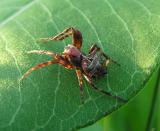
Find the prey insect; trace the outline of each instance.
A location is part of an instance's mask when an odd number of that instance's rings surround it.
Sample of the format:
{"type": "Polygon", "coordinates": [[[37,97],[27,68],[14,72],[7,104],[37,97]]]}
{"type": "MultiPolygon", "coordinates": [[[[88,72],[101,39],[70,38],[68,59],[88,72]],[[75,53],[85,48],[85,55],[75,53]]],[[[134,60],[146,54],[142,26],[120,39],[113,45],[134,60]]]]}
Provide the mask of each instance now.
{"type": "Polygon", "coordinates": [[[125,102],[125,100],[118,96],[116,96],[108,92],[96,87],[94,83],[93,82],[92,78],[97,77],[104,76],[107,72],[107,67],[110,62],[112,62],[117,63],[109,57],[95,44],[93,44],[89,51],[89,52],[86,56],[85,54],[81,52],[82,42],[82,35],[80,31],[72,27],[66,29],[62,32],[55,36],[50,37],[46,38],[40,38],[39,41],[44,42],[46,42],[54,40],[62,40],[66,38],[67,37],[72,36],[72,44],[67,45],[64,49],[64,51],[62,54],[58,54],[50,51],[42,50],[33,50],[28,52],[28,53],[32,53],[48,55],[54,59],[43,63],[41,63],[32,67],[22,76],[20,80],[24,78],[33,71],[40,68],[50,65],[57,64],[61,65],[68,69],[75,69],[77,76],[79,84],[80,90],[80,95],[83,102],[83,76],[93,89],[107,96],[109,96],[122,101],[125,102]]]}

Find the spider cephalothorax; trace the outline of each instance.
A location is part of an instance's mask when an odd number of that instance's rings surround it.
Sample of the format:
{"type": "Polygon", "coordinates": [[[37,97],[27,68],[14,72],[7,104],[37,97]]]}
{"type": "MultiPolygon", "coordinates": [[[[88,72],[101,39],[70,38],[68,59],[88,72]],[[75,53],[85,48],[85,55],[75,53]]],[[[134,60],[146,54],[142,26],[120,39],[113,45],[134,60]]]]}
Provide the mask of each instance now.
{"type": "Polygon", "coordinates": [[[50,65],[55,64],[59,64],[63,66],[68,69],[75,69],[78,79],[80,88],[81,96],[82,98],[83,96],[83,84],[82,79],[84,75],[85,80],[86,79],[93,89],[102,93],[105,95],[107,95],[113,97],[122,101],[124,101],[123,99],[117,96],[112,95],[112,94],[101,89],[96,87],[92,81],[93,76],[94,77],[98,77],[103,76],[107,73],[107,66],[111,61],[115,62],[109,57],[95,44],[90,48],[88,55],[85,55],[85,54],[81,52],[82,40],[82,36],[81,32],[74,28],[71,27],[64,30],[64,31],[56,36],[45,38],[41,38],[40,41],[47,42],[47,41],[56,40],[62,40],[67,37],[72,36],[72,44],[67,45],[64,49],[64,52],[61,54],[59,54],[44,50],[36,50],[30,51],[27,53],[32,53],[43,54],[51,56],[53,59],[53,60],[39,64],[29,69],[21,78],[21,80],[28,75],[28,74],[37,69],[40,68],[50,65]]]}

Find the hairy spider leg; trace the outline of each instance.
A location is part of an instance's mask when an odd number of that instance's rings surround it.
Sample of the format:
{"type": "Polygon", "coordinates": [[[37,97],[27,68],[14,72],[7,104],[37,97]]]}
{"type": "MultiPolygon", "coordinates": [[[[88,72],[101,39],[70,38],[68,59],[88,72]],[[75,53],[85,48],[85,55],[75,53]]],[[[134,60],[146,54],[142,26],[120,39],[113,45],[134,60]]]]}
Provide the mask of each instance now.
{"type": "Polygon", "coordinates": [[[93,54],[93,52],[98,51],[101,49],[96,45],[98,44],[93,44],[89,50],[89,54],[93,54]]]}
{"type": "Polygon", "coordinates": [[[21,81],[23,79],[29,74],[33,71],[46,66],[54,64],[58,64],[60,62],[56,61],[46,61],[48,62],[41,63],[30,68],[19,80],[21,81]]]}
{"type": "Polygon", "coordinates": [[[90,77],[84,74],[83,74],[88,83],[90,84],[92,88],[96,90],[96,91],[101,93],[107,96],[109,96],[113,98],[117,99],[123,102],[127,102],[127,100],[125,100],[122,98],[118,96],[113,95],[112,93],[108,92],[96,87],[94,83],[92,81],[90,77]]]}
{"type": "Polygon", "coordinates": [[[19,80],[21,81],[23,79],[29,74],[33,71],[40,68],[50,65],[55,64],[59,64],[63,66],[68,69],[70,69],[75,68],[73,66],[68,63],[64,60],[59,59],[61,60],[50,61],[38,64],[39,65],[34,66],[27,71],[19,80]]]}
{"type": "Polygon", "coordinates": [[[34,50],[26,52],[29,54],[34,53],[39,54],[43,54],[48,55],[56,59],[59,59],[60,55],[57,54],[49,51],[43,50],[34,50]]]}
{"type": "Polygon", "coordinates": [[[76,72],[79,84],[80,89],[80,93],[82,102],[82,104],[84,99],[83,88],[83,83],[82,72],[80,70],[76,69],[76,72]]]}
{"type": "Polygon", "coordinates": [[[54,58],[59,61],[59,64],[63,65],[65,68],[70,69],[74,68],[74,66],[73,66],[65,59],[63,55],[57,54],[49,51],[43,50],[33,50],[26,53],[30,53],[43,54],[48,55],[54,58]]]}
{"type": "Polygon", "coordinates": [[[25,78],[25,77],[33,71],[39,68],[40,68],[53,64],[59,64],[63,66],[68,69],[75,68],[71,65],[70,64],[70,63],[65,60],[62,55],[57,54],[49,51],[43,50],[34,50],[27,52],[27,53],[31,54],[29,53],[43,54],[48,55],[54,58],[55,60],[50,61],[42,63],[39,64],[29,69],[20,79],[20,81],[25,78]]]}
{"type": "Polygon", "coordinates": [[[106,66],[111,62],[112,62],[120,66],[120,64],[119,64],[105,53],[101,50],[101,49],[97,44],[93,44],[89,51],[90,56],[91,55],[95,55],[97,51],[101,51],[100,52],[103,57],[105,57],[106,61],[104,64],[106,66]]]}
{"type": "Polygon", "coordinates": [[[53,36],[46,38],[40,38],[38,41],[46,42],[54,40],[62,40],[66,38],[67,37],[72,36],[72,44],[79,49],[81,48],[83,39],[82,36],[81,32],[78,30],[72,27],[70,27],[66,29],[62,32],[55,36],[53,36]]]}

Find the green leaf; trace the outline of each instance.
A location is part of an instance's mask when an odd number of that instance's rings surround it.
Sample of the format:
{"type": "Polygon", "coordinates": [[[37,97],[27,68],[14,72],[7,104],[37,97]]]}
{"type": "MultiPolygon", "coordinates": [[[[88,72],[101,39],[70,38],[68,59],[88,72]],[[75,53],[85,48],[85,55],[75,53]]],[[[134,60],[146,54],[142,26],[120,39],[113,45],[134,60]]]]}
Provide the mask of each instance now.
{"type": "Polygon", "coordinates": [[[46,56],[33,54],[28,54],[25,52],[32,50],[48,50],[59,53],[63,52],[64,46],[72,42],[68,39],[64,41],[44,43],[37,43],[35,39],[43,37],[52,36],[62,31],[66,28],[72,26],[80,30],[83,34],[83,46],[82,51],[87,53],[92,44],[96,43],[111,57],[121,65],[120,67],[114,64],[108,65],[108,76],[94,81],[98,87],[126,99],[131,99],[140,91],[151,75],[158,67],[160,63],[160,26],[159,1],[141,0],[142,1],[132,0],[123,0],[119,1],[113,0],[64,0],[22,0],[1,0],[0,7],[0,95],[0,129],[5,131],[16,130],[21,130],[25,131],[32,130],[73,130],[90,124],[94,122],[125,104],[120,101],[108,96],[108,97],[90,88],[89,84],[84,81],[84,89],[85,103],[81,104],[79,87],[75,72],[74,70],[69,70],[57,65],[51,66],[35,71],[20,83],[18,79],[32,66],[51,59],[46,56]]]}

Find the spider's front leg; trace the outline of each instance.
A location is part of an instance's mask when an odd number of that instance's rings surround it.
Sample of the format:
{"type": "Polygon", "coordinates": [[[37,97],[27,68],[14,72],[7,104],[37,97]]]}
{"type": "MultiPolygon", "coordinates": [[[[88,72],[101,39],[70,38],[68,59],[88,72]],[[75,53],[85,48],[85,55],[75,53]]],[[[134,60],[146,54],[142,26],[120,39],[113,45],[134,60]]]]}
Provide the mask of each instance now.
{"type": "Polygon", "coordinates": [[[38,69],[46,66],[55,64],[59,64],[63,66],[64,66],[64,67],[69,69],[74,68],[74,67],[67,62],[63,57],[62,55],[54,53],[49,51],[43,50],[34,50],[27,52],[27,53],[31,54],[29,53],[44,54],[50,56],[56,60],[53,60],[42,63],[38,64],[30,68],[19,80],[21,81],[23,79],[33,71],[37,70],[38,69]]]}
{"type": "Polygon", "coordinates": [[[90,77],[84,74],[83,74],[88,83],[90,84],[92,88],[96,90],[96,91],[101,93],[107,96],[109,96],[113,98],[117,99],[123,102],[127,102],[128,101],[118,96],[113,95],[112,93],[108,92],[96,87],[94,83],[92,81],[90,77]]]}
{"type": "Polygon", "coordinates": [[[54,40],[62,40],[66,38],[67,37],[72,36],[72,44],[79,49],[81,48],[82,44],[82,35],[80,31],[72,27],[70,27],[66,29],[62,32],[55,36],[53,36],[46,38],[40,38],[38,41],[46,42],[54,40]]]}

